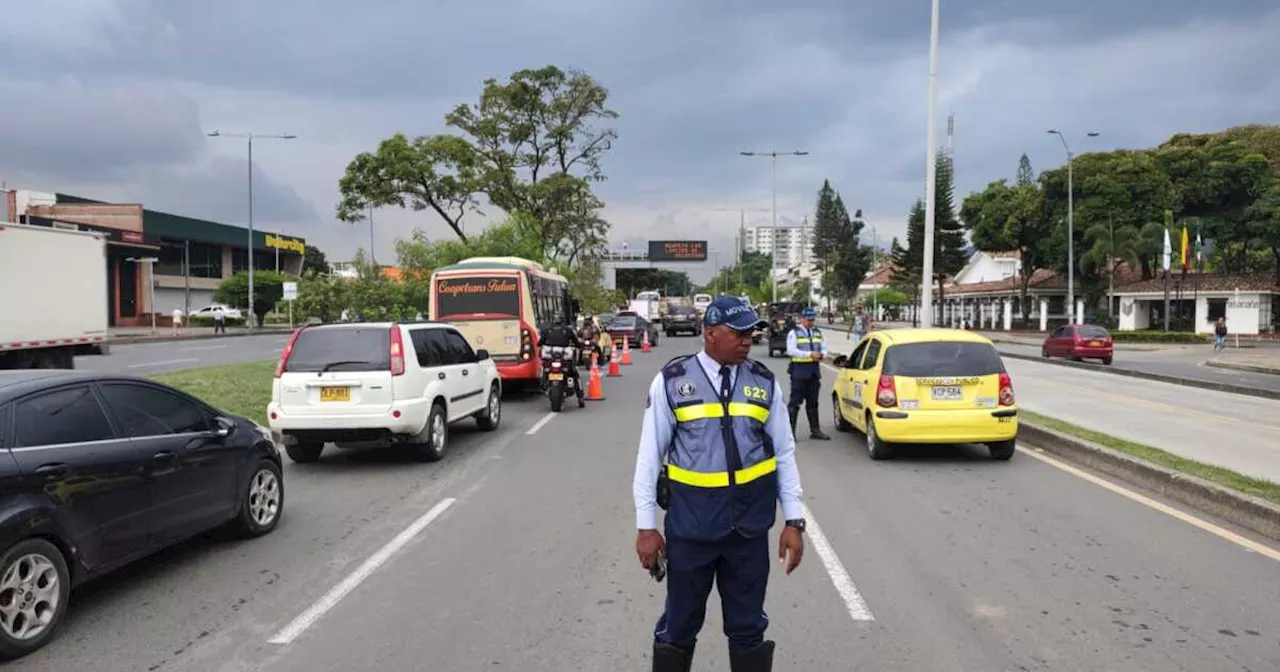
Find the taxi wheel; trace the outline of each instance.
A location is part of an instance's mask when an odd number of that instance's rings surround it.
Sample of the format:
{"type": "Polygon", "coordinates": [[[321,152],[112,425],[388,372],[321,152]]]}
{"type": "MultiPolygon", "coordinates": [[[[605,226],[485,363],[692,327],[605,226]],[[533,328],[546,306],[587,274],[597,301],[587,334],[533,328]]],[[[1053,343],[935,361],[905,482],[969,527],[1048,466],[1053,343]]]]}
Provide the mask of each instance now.
{"type": "Polygon", "coordinates": [[[870,457],[874,460],[880,460],[891,459],[893,456],[893,447],[881,440],[875,428],[875,421],[869,413],[867,419],[866,443],[870,457]]]}
{"type": "Polygon", "coordinates": [[[834,427],[840,432],[848,432],[854,428],[843,416],[839,408],[838,395],[832,392],[833,423],[834,427]]]}
{"type": "Polygon", "coordinates": [[[1006,461],[1010,459],[1016,451],[1016,440],[995,442],[988,444],[989,453],[991,458],[995,460],[1006,461]]]}

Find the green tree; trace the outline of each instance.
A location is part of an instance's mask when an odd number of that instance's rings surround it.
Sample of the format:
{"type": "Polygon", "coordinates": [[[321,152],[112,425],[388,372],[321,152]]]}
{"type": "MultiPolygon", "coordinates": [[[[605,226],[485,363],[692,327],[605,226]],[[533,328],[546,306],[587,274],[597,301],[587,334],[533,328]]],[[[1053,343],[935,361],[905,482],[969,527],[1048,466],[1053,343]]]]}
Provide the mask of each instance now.
{"type": "Polygon", "coordinates": [[[792,289],[790,298],[792,301],[801,302],[807,304],[810,300],[812,293],[812,279],[805,277],[797,281],[792,289]]]}
{"type": "Polygon", "coordinates": [[[346,280],[338,276],[310,272],[299,278],[298,295],[294,308],[296,317],[304,323],[313,318],[325,323],[337,321],[346,306],[346,280]]]}
{"type": "Polygon", "coordinates": [[[829,266],[840,245],[840,235],[841,215],[836,202],[837,195],[827,179],[819,191],[815,210],[813,232],[813,258],[824,267],[829,266]]]}
{"type": "Polygon", "coordinates": [[[311,245],[305,245],[304,250],[302,269],[302,274],[312,273],[319,274],[327,274],[330,272],[326,257],[324,253],[316,247],[311,245]]]}
{"type": "Polygon", "coordinates": [[[579,265],[570,279],[570,291],[572,296],[578,300],[581,312],[586,315],[598,314],[610,311],[617,301],[616,291],[604,288],[604,274],[600,261],[594,257],[586,257],[579,265]]]}
{"type": "MultiPolygon", "coordinates": [[[[254,314],[255,324],[262,326],[264,316],[271,312],[283,296],[283,283],[292,277],[271,271],[254,270],[254,314]]],[[[222,281],[215,292],[214,301],[244,310],[248,310],[248,272],[241,271],[222,281]]]]}
{"type": "MultiPolygon", "coordinates": [[[[907,295],[914,306],[919,301],[923,270],[924,227],[926,216],[924,200],[917,200],[913,205],[908,217],[907,228],[907,246],[901,245],[896,237],[892,242],[890,256],[895,270],[890,280],[890,285],[907,295]]],[[[913,326],[917,326],[917,316],[913,311],[913,326]]]]}
{"type": "Polygon", "coordinates": [[[939,152],[937,158],[935,201],[934,249],[933,270],[934,280],[937,284],[939,305],[943,303],[946,281],[963,269],[967,261],[965,233],[964,228],[956,214],[954,200],[954,172],[952,158],[945,152],[939,152]]]}
{"type": "Polygon", "coordinates": [[[1024,153],[1020,156],[1015,182],[1019,186],[1034,184],[1035,176],[1030,161],[1027,155],[1024,153]]]}

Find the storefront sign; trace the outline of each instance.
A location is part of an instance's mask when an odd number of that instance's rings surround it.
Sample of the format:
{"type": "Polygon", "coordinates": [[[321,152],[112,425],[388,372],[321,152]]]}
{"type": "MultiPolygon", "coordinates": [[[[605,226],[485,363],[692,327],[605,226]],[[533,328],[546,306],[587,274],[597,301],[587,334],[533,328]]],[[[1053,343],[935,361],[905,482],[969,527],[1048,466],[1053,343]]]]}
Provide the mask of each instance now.
{"type": "Polygon", "coordinates": [[[1227,307],[1231,309],[1250,309],[1255,310],[1260,308],[1260,302],[1256,300],[1228,300],[1227,307]]]}
{"type": "Polygon", "coordinates": [[[131,231],[120,231],[120,237],[123,242],[138,243],[143,243],[144,241],[143,233],[131,231]]]}
{"type": "Polygon", "coordinates": [[[265,243],[266,247],[286,251],[290,251],[300,255],[305,253],[305,246],[303,240],[288,238],[271,234],[265,235],[265,243]]]}

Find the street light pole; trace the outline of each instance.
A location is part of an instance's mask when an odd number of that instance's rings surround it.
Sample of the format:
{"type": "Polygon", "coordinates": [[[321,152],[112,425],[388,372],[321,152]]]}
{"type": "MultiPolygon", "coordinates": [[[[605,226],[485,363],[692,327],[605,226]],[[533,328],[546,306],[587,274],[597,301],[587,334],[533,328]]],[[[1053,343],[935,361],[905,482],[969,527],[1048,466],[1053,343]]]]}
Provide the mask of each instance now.
{"type": "MultiPolygon", "coordinates": [[[[1074,206],[1073,165],[1074,155],[1064,135],[1059,131],[1051,129],[1047,133],[1059,136],[1067,155],[1068,165],[1068,306],[1067,311],[1069,324],[1075,324],[1077,320],[1075,306],[1074,263],[1074,206]]],[[[1085,136],[1090,138],[1099,136],[1099,132],[1088,132],[1085,136]]]]}
{"type": "MultiPolygon", "coordinates": [[[[253,139],[276,139],[287,140],[296,139],[296,135],[288,134],[266,135],[251,133],[225,133],[215,130],[207,133],[207,137],[227,137],[247,140],[248,156],[248,224],[247,264],[248,278],[248,313],[246,323],[250,329],[255,328],[254,297],[254,250],[253,183],[253,139]]],[[[277,250],[277,270],[278,268],[278,248],[277,250]]]]}
{"type": "Polygon", "coordinates": [[[921,304],[920,324],[926,328],[933,326],[933,294],[932,290],[934,254],[936,183],[936,121],[939,33],[939,0],[932,1],[929,67],[929,78],[927,112],[927,134],[926,207],[923,244],[921,304]]]}
{"type": "Polygon", "coordinates": [[[772,174],[772,186],[771,265],[770,273],[772,302],[777,303],[777,280],[776,276],[778,240],[777,231],[777,185],[776,172],[777,159],[778,155],[805,156],[810,152],[797,150],[789,152],[780,152],[776,151],[766,152],[757,152],[743,151],[739,153],[743,156],[767,156],[771,158],[772,174]]]}

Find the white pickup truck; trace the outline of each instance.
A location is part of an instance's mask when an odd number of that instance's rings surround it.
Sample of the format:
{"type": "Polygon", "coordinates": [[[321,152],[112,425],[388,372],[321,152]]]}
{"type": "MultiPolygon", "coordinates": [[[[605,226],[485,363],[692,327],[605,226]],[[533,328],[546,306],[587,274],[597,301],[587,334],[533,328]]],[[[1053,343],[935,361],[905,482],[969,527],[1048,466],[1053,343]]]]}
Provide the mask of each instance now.
{"type": "Polygon", "coordinates": [[[0,222],[0,369],[43,368],[73,369],[73,356],[108,353],[107,257],[105,237],[100,234],[0,222]]]}

